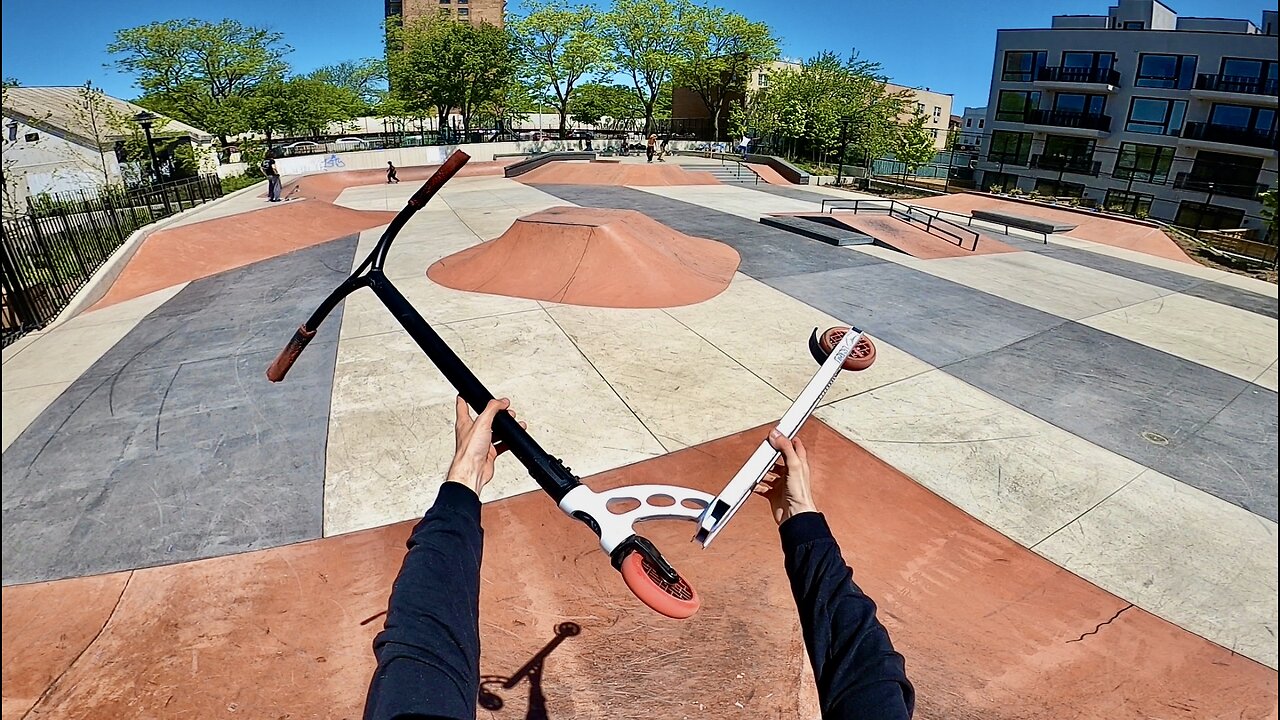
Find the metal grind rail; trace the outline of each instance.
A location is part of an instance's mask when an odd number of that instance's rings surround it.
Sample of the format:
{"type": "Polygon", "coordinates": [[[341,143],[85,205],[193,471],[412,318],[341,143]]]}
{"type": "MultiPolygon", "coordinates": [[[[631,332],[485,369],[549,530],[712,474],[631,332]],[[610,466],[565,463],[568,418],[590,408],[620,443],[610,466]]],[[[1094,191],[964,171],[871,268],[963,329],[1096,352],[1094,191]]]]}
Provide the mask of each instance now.
{"type": "Polygon", "coordinates": [[[963,225],[969,228],[989,229],[997,231],[1009,236],[1022,235],[1031,235],[1043,244],[1048,245],[1048,233],[991,220],[976,219],[968,215],[944,210],[910,205],[889,199],[866,198],[849,200],[837,199],[825,199],[821,201],[821,212],[825,213],[841,209],[850,209],[857,213],[859,208],[887,212],[892,205],[906,206],[914,211],[938,217],[945,216],[955,219],[959,222],[945,221],[956,226],[963,225]]]}
{"type": "Polygon", "coordinates": [[[870,199],[848,200],[823,200],[821,207],[822,212],[826,213],[828,202],[833,203],[832,209],[848,209],[857,214],[860,210],[865,211],[885,212],[891,217],[910,224],[917,223],[924,226],[925,231],[934,235],[944,235],[950,238],[959,248],[976,251],[980,235],[971,229],[964,227],[917,207],[893,200],[870,199]],[[834,203],[851,203],[852,204],[835,207],[834,203]],[[971,247],[966,247],[966,242],[971,243],[971,247]]]}

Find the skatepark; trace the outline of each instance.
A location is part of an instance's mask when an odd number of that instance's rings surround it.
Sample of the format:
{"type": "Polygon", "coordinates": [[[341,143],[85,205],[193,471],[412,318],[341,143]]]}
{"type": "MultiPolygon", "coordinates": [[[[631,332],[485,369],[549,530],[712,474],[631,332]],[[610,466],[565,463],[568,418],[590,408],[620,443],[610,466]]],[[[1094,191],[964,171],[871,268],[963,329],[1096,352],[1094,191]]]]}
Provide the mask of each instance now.
{"type": "MultiPolygon", "coordinates": [[[[816,369],[806,343],[812,329],[855,324],[875,339],[879,357],[869,370],[841,375],[800,434],[810,448],[817,502],[908,666],[922,718],[1277,718],[1277,286],[1199,265],[1153,226],[968,193],[909,203],[906,220],[849,190],[793,185],[764,170],[748,182],[722,182],[719,160],[676,156],[668,162],[554,162],[509,178],[505,162],[472,162],[403,228],[385,273],[494,394],[509,397],[538,440],[595,489],[655,482],[718,492],[791,403],[816,369]],[[1072,229],[1044,234],[972,221],[940,234],[922,217],[971,218],[974,210],[1033,216],[1072,229]],[[829,241],[760,221],[788,217],[829,241]],[[839,246],[831,230],[868,239],[839,246]]],[[[370,292],[355,292],[329,318],[283,384],[268,383],[263,371],[318,302],[352,271],[433,168],[401,167],[398,186],[373,171],[324,172],[287,181],[291,201],[268,206],[258,186],[184,213],[142,239],[96,280],[79,311],[3,350],[4,717],[359,717],[373,664],[371,649],[412,525],[432,503],[453,452],[453,389],[370,292]]],[[[656,522],[644,528],[702,594],[702,609],[687,621],[663,618],[635,600],[586,528],[565,518],[514,460],[503,459],[483,496],[486,537],[481,586],[481,718],[818,717],[817,702],[774,526],[763,503],[752,499],[712,548],[691,544],[692,523],[656,522]]]]}

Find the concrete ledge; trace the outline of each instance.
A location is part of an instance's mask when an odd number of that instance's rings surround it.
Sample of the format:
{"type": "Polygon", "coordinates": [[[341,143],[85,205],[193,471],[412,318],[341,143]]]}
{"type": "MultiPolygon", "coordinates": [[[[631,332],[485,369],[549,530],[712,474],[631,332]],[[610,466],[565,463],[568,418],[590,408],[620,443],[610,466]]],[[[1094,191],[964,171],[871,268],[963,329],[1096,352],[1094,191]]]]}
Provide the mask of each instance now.
{"type": "MultiPolygon", "coordinates": [[[[809,173],[800,169],[778,156],[750,153],[746,157],[746,162],[765,165],[769,166],[790,183],[802,185],[816,184],[809,173]]],[[[715,159],[722,159],[727,158],[741,161],[742,155],[734,153],[722,153],[684,149],[674,150],[672,154],[715,159]]]]}
{"type": "Polygon", "coordinates": [[[515,163],[505,168],[504,175],[508,178],[515,177],[533,170],[549,162],[562,161],[571,161],[592,160],[596,159],[596,153],[587,151],[559,151],[546,153],[532,157],[527,160],[515,163]]]}
{"type": "Polygon", "coordinates": [[[764,216],[759,220],[762,224],[794,233],[835,246],[863,245],[874,244],[874,238],[848,229],[833,226],[818,218],[806,218],[783,216],[764,216]]]}
{"type": "Polygon", "coordinates": [[[974,209],[970,214],[975,219],[1003,223],[1010,226],[1049,234],[1065,232],[1075,229],[1078,225],[1052,221],[1041,218],[1002,212],[974,209]]]}

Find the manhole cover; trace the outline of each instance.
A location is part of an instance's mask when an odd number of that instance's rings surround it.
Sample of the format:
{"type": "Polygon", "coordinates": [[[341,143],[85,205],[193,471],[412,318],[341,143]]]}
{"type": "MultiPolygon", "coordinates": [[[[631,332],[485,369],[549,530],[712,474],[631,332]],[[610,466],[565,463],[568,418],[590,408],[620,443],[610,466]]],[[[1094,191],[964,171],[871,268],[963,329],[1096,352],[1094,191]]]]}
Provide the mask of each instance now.
{"type": "Polygon", "coordinates": [[[1144,431],[1140,434],[1144,439],[1153,444],[1160,445],[1166,445],[1170,442],[1168,438],[1161,434],[1149,431],[1144,431]]]}

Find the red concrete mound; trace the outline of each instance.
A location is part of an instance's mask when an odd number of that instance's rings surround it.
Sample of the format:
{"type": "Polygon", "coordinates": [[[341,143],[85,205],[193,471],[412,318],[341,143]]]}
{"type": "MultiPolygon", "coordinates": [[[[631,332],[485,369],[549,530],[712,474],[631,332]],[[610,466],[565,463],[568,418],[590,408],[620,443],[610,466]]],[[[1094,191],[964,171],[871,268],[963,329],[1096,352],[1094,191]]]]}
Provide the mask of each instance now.
{"type": "MultiPolygon", "coordinates": [[[[816,495],[861,585],[875,599],[918,692],[917,719],[946,720],[1276,718],[1277,673],[1197,637],[1111,596],[982,525],[815,420],[801,434],[810,450],[816,495]]],[[[372,667],[371,645],[412,524],[403,524],[275,549],[95,578],[3,588],[4,716],[100,718],[359,718],[372,667]]],[[[543,493],[536,492],[486,505],[480,623],[488,718],[526,718],[530,705],[531,679],[504,687],[503,681],[540,651],[565,621],[582,628],[549,653],[537,682],[549,718],[814,718],[812,683],[774,525],[762,501],[753,498],[711,549],[691,544],[692,523],[653,523],[644,530],[700,590],[704,608],[688,621],[667,620],[637,604],[584,526],[567,519],[543,493]]],[[[716,492],[768,430],[759,428],[590,478],[592,487],[674,482],[716,492]]]]}
{"type": "Polygon", "coordinates": [[[551,162],[517,177],[520,182],[530,184],[564,184],[638,186],[665,186],[721,184],[711,173],[684,170],[680,165],[670,164],[596,163],[587,162],[551,162]]]}
{"type": "Polygon", "coordinates": [[[976,193],[962,193],[911,201],[914,204],[965,213],[978,209],[1039,217],[1047,220],[1078,225],[1075,229],[1067,233],[1068,236],[1145,253],[1163,258],[1196,264],[1182,249],[1158,228],[1111,218],[1087,211],[1074,211],[1011,201],[976,193]]]}
{"type": "Polygon", "coordinates": [[[253,211],[159,231],[147,237],[105,296],[89,309],[94,310],[177,284],[205,277],[388,223],[396,213],[379,211],[358,211],[322,202],[296,200],[253,211]]]}
{"type": "Polygon", "coordinates": [[[454,289],[598,307],[641,308],[675,307],[700,302],[720,294],[729,284],[740,261],[735,249],[715,241],[684,235],[636,211],[571,207],[556,207],[520,218],[502,236],[439,260],[428,269],[428,276],[435,282],[454,289]]]}
{"type": "MultiPolygon", "coordinates": [[[[282,193],[287,197],[297,185],[302,187],[297,193],[301,197],[332,202],[348,187],[383,184],[387,181],[385,169],[378,169],[324,172],[295,178],[284,185],[282,193]]],[[[470,161],[454,177],[502,176],[504,168],[510,163],[505,161],[470,161]]],[[[425,181],[438,169],[438,165],[397,168],[397,176],[403,182],[425,181]]]]}
{"type": "Polygon", "coordinates": [[[794,185],[776,171],[773,167],[765,164],[753,163],[746,163],[763,181],[769,184],[782,185],[794,185]]]}

